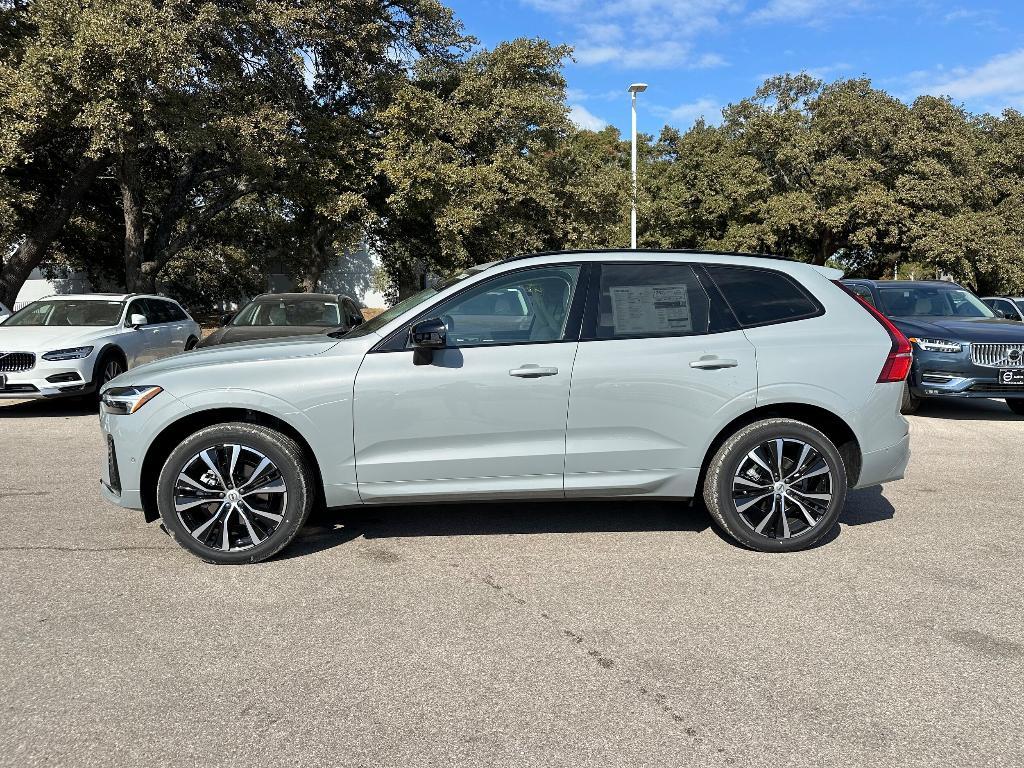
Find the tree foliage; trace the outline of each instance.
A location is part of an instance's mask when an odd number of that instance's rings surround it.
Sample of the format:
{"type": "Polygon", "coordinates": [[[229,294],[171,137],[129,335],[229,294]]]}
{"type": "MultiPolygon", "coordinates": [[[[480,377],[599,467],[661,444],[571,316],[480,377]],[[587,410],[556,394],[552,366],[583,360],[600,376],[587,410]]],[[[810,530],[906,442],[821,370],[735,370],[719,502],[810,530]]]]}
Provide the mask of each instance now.
{"type": "MultiPolygon", "coordinates": [[[[450,11],[434,0],[0,0],[0,298],[10,304],[32,268],[44,264],[88,270],[100,282],[147,290],[160,285],[202,305],[243,297],[260,285],[271,262],[283,264],[301,289],[314,290],[326,266],[356,240],[366,238],[383,261],[382,279],[395,297],[417,289],[428,276],[532,250],[626,246],[631,193],[628,146],[614,129],[580,131],[568,121],[562,67],[571,51],[539,39],[517,39],[486,50],[465,35],[450,11]]],[[[825,84],[803,73],[770,78],[752,95],[724,108],[720,125],[699,121],[685,132],[666,126],[657,137],[640,137],[640,245],[770,252],[871,276],[891,275],[900,265],[953,276],[982,291],[1024,292],[1024,116],[1013,110],[977,117],[944,98],[922,97],[907,105],[861,78],[825,84]]]]}

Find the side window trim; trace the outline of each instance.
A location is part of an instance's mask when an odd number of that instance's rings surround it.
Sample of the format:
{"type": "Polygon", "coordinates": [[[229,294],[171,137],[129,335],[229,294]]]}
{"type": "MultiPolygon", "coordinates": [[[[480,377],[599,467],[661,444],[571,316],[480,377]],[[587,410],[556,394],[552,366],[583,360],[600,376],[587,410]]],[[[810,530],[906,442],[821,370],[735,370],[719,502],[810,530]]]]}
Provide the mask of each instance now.
{"type": "Polygon", "coordinates": [[[377,353],[414,352],[405,346],[410,326],[421,320],[432,318],[437,307],[470,291],[475,290],[491,281],[505,278],[511,275],[532,270],[565,267],[577,267],[579,272],[571,300],[563,338],[544,341],[520,341],[492,344],[475,344],[463,345],[457,348],[463,349],[487,347],[520,346],[579,342],[592,264],[589,262],[571,261],[545,264],[536,264],[502,272],[463,288],[439,301],[432,302],[430,307],[420,312],[369,350],[368,354],[377,353]]]}
{"type": "Polygon", "coordinates": [[[730,307],[712,280],[706,275],[700,262],[676,260],[629,260],[627,261],[597,261],[590,263],[589,285],[587,293],[587,303],[580,338],[581,342],[593,342],[639,340],[653,338],[680,338],[702,336],[707,336],[736,331],[741,328],[730,307]],[[705,332],[665,332],[602,338],[597,336],[597,324],[600,301],[601,269],[606,266],[638,266],[685,266],[690,268],[709,301],[709,325],[711,309],[716,299],[720,300],[720,305],[726,314],[727,325],[705,332]]]}

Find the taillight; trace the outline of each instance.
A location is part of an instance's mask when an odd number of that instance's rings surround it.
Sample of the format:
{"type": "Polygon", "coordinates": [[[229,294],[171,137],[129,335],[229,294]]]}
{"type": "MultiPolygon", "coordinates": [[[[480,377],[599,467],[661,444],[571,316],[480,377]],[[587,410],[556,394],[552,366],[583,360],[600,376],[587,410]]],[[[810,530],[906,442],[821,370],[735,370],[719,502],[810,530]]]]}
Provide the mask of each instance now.
{"type": "Polygon", "coordinates": [[[885,316],[862,297],[851,290],[837,279],[835,284],[854,299],[863,307],[881,324],[888,334],[892,342],[892,346],[876,382],[883,383],[902,382],[908,377],[912,363],[912,346],[906,336],[885,316]]]}

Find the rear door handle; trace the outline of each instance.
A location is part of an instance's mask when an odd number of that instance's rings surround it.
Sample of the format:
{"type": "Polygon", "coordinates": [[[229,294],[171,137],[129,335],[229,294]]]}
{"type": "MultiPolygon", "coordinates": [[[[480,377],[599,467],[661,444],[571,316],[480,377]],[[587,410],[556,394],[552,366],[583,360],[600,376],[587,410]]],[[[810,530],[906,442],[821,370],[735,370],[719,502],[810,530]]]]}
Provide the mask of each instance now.
{"type": "Polygon", "coordinates": [[[509,370],[509,375],[514,377],[525,378],[536,378],[548,376],[553,376],[558,374],[558,367],[544,367],[533,364],[527,364],[518,368],[509,370]]]}
{"type": "Polygon", "coordinates": [[[739,363],[734,359],[728,359],[713,357],[701,357],[703,358],[690,362],[690,368],[706,370],[710,370],[737,367],[739,363]]]}

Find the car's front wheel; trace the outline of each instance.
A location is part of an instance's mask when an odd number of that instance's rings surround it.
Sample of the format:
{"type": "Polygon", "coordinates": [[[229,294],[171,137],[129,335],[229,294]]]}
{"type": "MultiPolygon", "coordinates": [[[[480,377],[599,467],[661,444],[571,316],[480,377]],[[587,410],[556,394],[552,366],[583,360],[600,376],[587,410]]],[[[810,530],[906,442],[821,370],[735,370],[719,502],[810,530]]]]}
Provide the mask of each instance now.
{"type": "Polygon", "coordinates": [[[112,350],[107,350],[97,362],[94,373],[93,392],[92,396],[97,403],[100,398],[100,392],[103,386],[124,372],[127,367],[124,357],[119,352],[112,350]]]}
{"type": "Polygon", "coordinates": [[[1009,408],[1015,413],[1020,415],[1024,415],[1024,398],[1007,398],[1006,402],[1009,408]]]}
{"type": "Polygon", "coordinates": [[[902,414],[907,415],[915,414],[919,410],[921,402],[921,398],[913,393],[910,388],[909,382],[904,382],[904,387],[900,410],[902,414]]]}
{"type": "Polygon", "coordinates": [[[805,549],[818,541],[833,528],[844,505],[847,491],[847,477],[845,465],[836,447],[822,432],[800,421],[782,418],[758,421],[739,430],[722,444],[711,461],[706,474],[704,496],[709,512],[722,530],[741,544],[760,551],[783,552],[805,549]]]}
{"type": "Polygon", "coordinates": [[[222,564],[254,563],[271,557],[291,542],[307,518],[315,497],[310,472],[300,447],[293,439],[273,429],[242,423],[226,423],[202,429],[184,440],[168,457],[159,476],[157,488],[157,504],[165,528],[180,545],[207,562],[222,564]]]}

